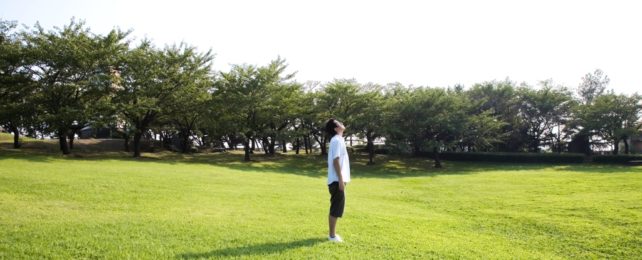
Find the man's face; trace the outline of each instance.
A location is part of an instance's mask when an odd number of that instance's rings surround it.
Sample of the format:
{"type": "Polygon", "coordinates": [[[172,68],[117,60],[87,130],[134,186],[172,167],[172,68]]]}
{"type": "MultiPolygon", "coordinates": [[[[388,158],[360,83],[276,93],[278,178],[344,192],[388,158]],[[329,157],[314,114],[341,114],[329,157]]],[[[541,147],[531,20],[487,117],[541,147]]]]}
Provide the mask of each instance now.
{"type": "Polygon", "coordinates": [[[339,121],[335,120],[336,125],[337,125],[334,130],[337,132],[343,132],[345,130],[345,126],[339,121]]]}

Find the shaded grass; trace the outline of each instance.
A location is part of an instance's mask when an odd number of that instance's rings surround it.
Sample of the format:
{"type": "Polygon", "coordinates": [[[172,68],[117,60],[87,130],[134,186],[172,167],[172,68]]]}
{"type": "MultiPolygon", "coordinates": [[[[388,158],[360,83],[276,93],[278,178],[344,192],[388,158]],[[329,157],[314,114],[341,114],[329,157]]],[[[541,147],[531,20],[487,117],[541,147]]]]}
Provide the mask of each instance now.
{"type": "Polygon", "coordinates": [[[445,169],[431,169],[432,162],[416,158],[378,157],[376,166],[365,166],[365,156],[353,155],[353,182],[348,186],[346,216],[339,223],[339,232],[347,242],[339,245],[325,242],[328,201],[325,161],[321,156],[278,155],[272,158],[256,154],[252,163],[242,163],[242,155],[237,153],[184,155],[169,153],[145,154],[145,158],[133,159],[126,153],[88,154],[81,157],[26,153],[16,150],[0,150],[0,258],[172,258],[187,259],[231,257],[240,258],[543,258],[638,258],[642,253],[642,168],[598,165],[531,165],[446,162],[445,169]]]}

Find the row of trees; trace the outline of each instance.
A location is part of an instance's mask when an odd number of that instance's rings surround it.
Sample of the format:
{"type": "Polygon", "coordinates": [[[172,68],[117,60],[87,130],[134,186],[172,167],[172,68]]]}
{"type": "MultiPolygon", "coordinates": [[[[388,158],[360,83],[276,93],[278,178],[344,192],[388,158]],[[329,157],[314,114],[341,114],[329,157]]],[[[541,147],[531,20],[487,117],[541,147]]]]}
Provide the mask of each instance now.
{"type": "Polygon", "coordinates": [[[84,126],[110,127],[118,130],[125,141],[125,149],[132,150],[135,157],[140,156],[142,141],[160,136],[166,146],[176,139],[182,152],[190,152],[194,143],[206,147],[243,145],[247,161],[258,146],[268,154],[275,154],[278,143],[285,152],[287,142],[292,144],[297,154],[302,147],[309,154],[316,145],[325,155],[327,138],[323,132],[323,125],[328,118],[334,117],[346,122],[348,135],[365,139],[372,163],[376,138],[384,138],[389,149],[417,154],[424,152],[467,151],[539,152],[543,149],[559,152],[569,151],[590,153],[593,149],[611,145],[617,155],[622,141],[628,154],[628,138],[640,134],[641,97],[637,95],[619,95],[607,90],[608,77],[598,70],[586,75],[575,93],[566,87],[556,85],[550,80],[541,82],[541,86],[518,85],[508,80],[480,83],[466,90],[461,86],[447,88],[409,87],[398,84],[361,84],[353,80],[337,80],[324,84],[313,82],[301,84],[294,81],[294,74],[288,74],[285,60],[278,58],[265,66],[235,65],[227,72],[213,72],[211,65],[213,55],[185,44],[157,48],[147,39],[135,45],[127,40],[128,32],[114,30],[105,35],[94,34],[83,23],[72,21],[69,25],[47,31],[40,26],[18,31],[15,22],[0,21],[0,125],[15,135],[14,146],[19,147],[19,134],[35,135],[39,133],[57,137],[63,154],[69,154],[74,138],[84,126]]]}

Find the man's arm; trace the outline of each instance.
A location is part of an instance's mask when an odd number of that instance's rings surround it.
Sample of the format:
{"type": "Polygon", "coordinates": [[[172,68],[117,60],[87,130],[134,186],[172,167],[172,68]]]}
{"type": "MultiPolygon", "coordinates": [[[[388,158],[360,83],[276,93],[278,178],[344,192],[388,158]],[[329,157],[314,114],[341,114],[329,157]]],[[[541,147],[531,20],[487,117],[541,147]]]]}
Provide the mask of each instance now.
{"type": "Polygon", "coordinates": [[[337,157],[333,159],[333,165],[335,170],[335,174],[337,175],[339,183],[339,190],[344,191],[345,186],[341,172],[340,159],[340,157],[337,157]]]}

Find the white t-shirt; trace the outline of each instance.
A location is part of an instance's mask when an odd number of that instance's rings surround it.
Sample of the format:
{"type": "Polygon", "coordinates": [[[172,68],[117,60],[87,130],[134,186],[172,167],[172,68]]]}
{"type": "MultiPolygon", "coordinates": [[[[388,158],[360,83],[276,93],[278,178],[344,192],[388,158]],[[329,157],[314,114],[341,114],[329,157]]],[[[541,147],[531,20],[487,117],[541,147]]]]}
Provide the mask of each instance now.
{"type": "Polygon", "coordinates": [[[339,180],[336,174],[334,165],[333,164],[333,160],[339,156],[339,162],[344,183],[350,182],[350,168],[349,159],[344,139],[342,136],[336,135],[330,140],[328,155],[328,185],[334,182],[338,182],[339,180]]]}

